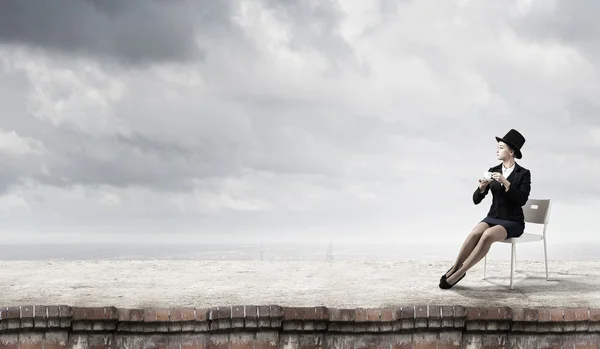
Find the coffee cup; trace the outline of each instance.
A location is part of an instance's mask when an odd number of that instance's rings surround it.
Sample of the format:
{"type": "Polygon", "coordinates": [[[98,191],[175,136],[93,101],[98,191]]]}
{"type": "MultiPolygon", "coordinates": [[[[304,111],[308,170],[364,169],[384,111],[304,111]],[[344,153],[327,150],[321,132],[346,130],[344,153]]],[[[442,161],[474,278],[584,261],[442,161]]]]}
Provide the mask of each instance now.
{"type": "Polygon", "coordinates": [[[484,177],[482,178],[487,179],[491,179],[492,177],[492,172],[484,172],[484,177]]]}

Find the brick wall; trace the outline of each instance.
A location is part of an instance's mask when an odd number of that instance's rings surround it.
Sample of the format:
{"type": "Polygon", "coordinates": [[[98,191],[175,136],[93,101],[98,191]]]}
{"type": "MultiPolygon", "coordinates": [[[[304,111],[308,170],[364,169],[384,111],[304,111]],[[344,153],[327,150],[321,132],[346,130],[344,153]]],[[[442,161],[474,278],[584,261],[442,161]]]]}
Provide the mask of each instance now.
{"type": "Polygon", "coordinates": [[[0,308],[0,348],[26,349],[93,348],[224,348],[229,349],[306,348],[386,348],[390,349],[509,348],[543,349],[548,348],[600,348],[600,308],[531,308],[443,306],[431,305],[375,308],[339,309],[320,307],[282,307],[277,305],[255,306],[228,306],[203,309],[191,308],[156,309],[124,309],[112,307],[87,308],[62,306],[25,306],[0,308]]]}

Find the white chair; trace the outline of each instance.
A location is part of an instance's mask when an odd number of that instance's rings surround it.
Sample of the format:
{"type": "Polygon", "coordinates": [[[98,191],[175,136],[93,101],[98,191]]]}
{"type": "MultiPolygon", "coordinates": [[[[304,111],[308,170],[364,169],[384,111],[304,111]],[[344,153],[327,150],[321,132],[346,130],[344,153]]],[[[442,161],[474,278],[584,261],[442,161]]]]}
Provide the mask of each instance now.
{"type": "MultiPolygon", "coordinates": [[[[530,242],[543,241],[544,245],[544,251],[546,274],[546,279],[548,282],[548,265],[546,239],[546,228],[549,221],[550,205],[550,199],[530,199],[523,207],[525,221],[526,223],[543,224],[543,235],[524,232],[520,237],[507,239],[499,242],[512,244],[511,254],[510,290],[513,290],[513,270],[516,270],[516,244],[530,242]]],[[[484,270],[483,279],[486,279],[486,270],[487,254],[484,260],[484,270]]]]}

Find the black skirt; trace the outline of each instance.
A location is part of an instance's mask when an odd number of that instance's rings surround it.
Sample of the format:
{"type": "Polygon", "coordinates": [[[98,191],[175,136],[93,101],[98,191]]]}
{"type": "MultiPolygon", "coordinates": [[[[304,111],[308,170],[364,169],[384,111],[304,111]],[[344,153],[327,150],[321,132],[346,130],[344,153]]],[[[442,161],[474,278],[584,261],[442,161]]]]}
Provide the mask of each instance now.
{"type": "Polygon", "coordinates": [[[523,234],[524,230],[524,222],[519,222],[490,217],[486,217],[480,222],[484,222],[490,225],[490,227],[497,225],[503,226],[507,230],[507,235],[506,239],[517,237],[519,237],[523,234]]]}

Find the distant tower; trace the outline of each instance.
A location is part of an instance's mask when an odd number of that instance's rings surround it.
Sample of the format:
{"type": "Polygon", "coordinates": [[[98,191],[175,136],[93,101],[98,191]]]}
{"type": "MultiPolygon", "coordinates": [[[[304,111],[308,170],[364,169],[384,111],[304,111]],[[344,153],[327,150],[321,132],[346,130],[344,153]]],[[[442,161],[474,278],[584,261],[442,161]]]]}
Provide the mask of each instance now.
{"type": "Polygon", "coordinates": [[[332,246],[331,240],[330,238],[329,250],[327,254],[327,259],[329,262],[333,261],[332,246]]]}

